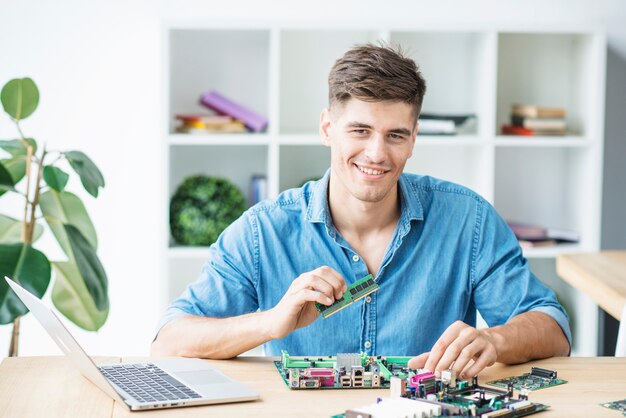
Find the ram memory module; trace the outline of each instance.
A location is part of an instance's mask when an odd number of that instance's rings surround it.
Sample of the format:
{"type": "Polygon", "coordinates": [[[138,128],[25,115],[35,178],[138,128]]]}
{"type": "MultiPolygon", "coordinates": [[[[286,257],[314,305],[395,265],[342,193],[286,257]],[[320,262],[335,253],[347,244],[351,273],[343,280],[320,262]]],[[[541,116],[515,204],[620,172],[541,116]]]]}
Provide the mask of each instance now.
{"type": "Polygon", "coordinates": [[[369,275],[348,286],[346,293],[341,298],[336,300],[332,305],[328,306],[317,303],[315,305],[317,310],[321,313],[324,318],[326,318],[341,310],[375,291],[379,288],[372,274],[369,275]]]}

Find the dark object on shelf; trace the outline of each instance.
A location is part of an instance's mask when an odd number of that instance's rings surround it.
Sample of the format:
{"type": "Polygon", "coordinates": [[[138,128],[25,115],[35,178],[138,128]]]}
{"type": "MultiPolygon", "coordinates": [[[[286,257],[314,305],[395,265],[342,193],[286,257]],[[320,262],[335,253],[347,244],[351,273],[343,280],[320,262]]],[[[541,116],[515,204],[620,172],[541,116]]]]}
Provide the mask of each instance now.
{"type": "Polygon", "coordinates": [[[575,243],[580,241],[580,233],[576,231],[564,229],[547,227],[536,225],[522,223],[511,221],[507,221],[508,225],[519,240],[526,241],[539,241],[554,240],[557,242],[564,242],[575,243]]]}
{"type": "Polygon", "coordinates": [[[197,175],[186,178],[176,191],[170,202],[170,224],[171,234],[177,243],[187,245],[209,245],[215,242],[223,230],[240,216],[246,208],[244,195],[238,188],[227,179],[197,175]]]}
{"type": "Polygon", "coordinates": [[[442,114],[422,113],[419,117],[419,124],[418,135],[453,135],[467,131],[471,129],[472,122],[475,122],[476,116],[473,114],[453,115],[449,114],[442,114]]]}

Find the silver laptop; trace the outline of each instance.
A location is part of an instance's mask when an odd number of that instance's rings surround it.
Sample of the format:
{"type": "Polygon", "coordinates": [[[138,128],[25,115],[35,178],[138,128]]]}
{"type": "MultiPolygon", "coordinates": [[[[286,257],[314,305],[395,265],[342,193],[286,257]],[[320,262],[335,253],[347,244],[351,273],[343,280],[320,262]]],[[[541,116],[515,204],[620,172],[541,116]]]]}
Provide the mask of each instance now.
{"type": "Polygon", "coordinates": [[[74,363],[84,376],[115,400],[133,410],[141,410],[233,402],[248,401],[259,399],[258,393],[244,385],[226,376],[200,359],[157,359],[149,363],[129,364],[121,363],[97,366],[77,342],[54,313],[38,298],[10,279],[5,276],[6,281],[69,359],[74,363]]]}

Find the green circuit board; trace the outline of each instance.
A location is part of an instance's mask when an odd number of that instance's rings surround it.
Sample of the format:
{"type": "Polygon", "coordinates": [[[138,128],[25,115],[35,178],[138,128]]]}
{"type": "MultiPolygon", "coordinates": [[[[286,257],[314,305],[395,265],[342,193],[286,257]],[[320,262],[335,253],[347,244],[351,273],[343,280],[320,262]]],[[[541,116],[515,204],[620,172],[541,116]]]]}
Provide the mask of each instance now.
{"type": "Polygon", "coordinates": [[[316,308],[325,319],[357,301],[363,298],[379,289],[378,285],[374,279],[373,275],[369,274],[369,275],[348,286],[345,294],[339,299],[329,306],[318,303],[315,304],[316,308]]]}
{"type": "Polygon", "coordinates": [[[607,408],[616,410],[622,412],[623,416],[626,416],[626,399],[622,399],[622,400],[605,403],[601,404],[603,406],[607,408]]]}
{"type": "Polygon", "coordinates": [[[568,382],[566,380],[558,379],[555,371],[532,367],[531,372],[518,376],[514,376],[488,382],[489,385],[492,385],[506,388],[510,384],[512,384],[514,389],[519,390],[524,390],[532,391],[564,384],[568,382]]]}

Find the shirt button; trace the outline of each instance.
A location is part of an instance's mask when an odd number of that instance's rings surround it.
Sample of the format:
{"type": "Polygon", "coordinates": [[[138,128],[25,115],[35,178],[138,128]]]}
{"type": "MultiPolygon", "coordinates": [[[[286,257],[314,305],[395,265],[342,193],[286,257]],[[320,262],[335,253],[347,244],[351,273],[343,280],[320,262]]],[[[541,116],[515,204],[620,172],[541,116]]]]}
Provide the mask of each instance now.
{"type": "Polygon", "coordinates": [[[358,262],[360,259],[360,257],[359,256],[355,254],[352,258],[354,262],[358,262]]]}
{"type": "Polygon", "coordinates": [[[369,296],[367,296],[365,300],[367,302],[365,303],[370,303],[371,301],[371,297],[369,296]]]}
{"type": "Polygon", "coordinates": [[[371,343],[370,341],[366,341],[364,344],[364,346],[367,350],[368,349],[371,347],[371,343]]]}

